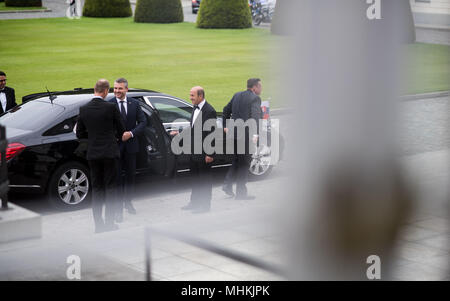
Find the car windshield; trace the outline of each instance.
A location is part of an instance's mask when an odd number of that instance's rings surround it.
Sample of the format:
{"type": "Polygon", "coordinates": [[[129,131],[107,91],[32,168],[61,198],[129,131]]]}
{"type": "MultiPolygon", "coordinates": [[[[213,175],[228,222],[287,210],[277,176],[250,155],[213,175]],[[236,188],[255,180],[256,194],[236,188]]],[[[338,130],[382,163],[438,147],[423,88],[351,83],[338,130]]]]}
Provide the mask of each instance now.
{"type": "Polygon", "coordinates": [[[35,100],[14,108],[5,114],[0,117],[0,124],[8,128],[8,127],[20,129],[25,130],[31,130],[38,129],[48,122],[55,119],[59,115],[64,111],[64,107],[56,104],[52,104],[48,102],[43,102],[35,100]]]}

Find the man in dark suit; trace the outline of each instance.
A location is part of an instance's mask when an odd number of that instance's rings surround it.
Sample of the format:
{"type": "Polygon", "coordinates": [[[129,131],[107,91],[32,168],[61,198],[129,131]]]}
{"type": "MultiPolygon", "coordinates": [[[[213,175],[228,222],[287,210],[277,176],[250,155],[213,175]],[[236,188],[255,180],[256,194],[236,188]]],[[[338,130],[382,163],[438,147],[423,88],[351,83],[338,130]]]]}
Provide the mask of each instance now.
{"type": "MultiPolygon", "coordinates": [[[[214,159],[214,150],[209,150],[204,147],[205,138],[215,130],[216,126],[217,114],[214,108],[206,101],[204,89],[199,86],[191,88],[190,95],[190,99],[194,106],[190,122],[191,126],[190,133],[191,147],[190,164],[190,168],[192,179],[192,190],[189,204],[181,208],[184,210],[192,210],[193,213],[202,213],[210,211],[212,195],[212,189],[211,166],[214,159]],[[214,124],[209,129],[205,128],[205,123],[214,124]]],[[[179,131],[173,131],[170,135],[176,135],[179,131]]],[[[214,147],[214,142],[213,140],[210,147],[214,147]]]]}
{"type": "Polygon", "coordinates": [[[234,196],[233,187],[234,178],[236,178],[236,194],[235,199],[244,200],[254,199],[254,196],[248,195],[246,185],[248,178],[248,171],[251,159],[250,148],[254,148],[258,140],[259,128],[258,129],[259,121],[262,117],[261,104],[261,100],[259,96],[262,90],[261,80],[257,78],[252,78],[247,81],[247,90],[236,93],[228,104],[223,108],[223,121],[225,133],[229,130],[226,125],[226,120],[231,118],[235,121],[241,121],[246,122],[252,119],[255,123],[256,127],[253,131],[247,127],[243,131],[246,135],[239,135],[239,131],[243,129],[234,128],[234,154],[233,163],[228,171],[222,188],[227,195],[234,196]],[[244,145],[244,152],[238,152],[238,145],[244,145]],[[250,139],[254,145],[249,144],[250,139]]]}
{"type": "Polygon", "coordinates": [[[136,210],[132,204],[134,190],[136,167],[136,156],[139,150],[138,136],[142,134],[146,125],[146,118],[137,100],[126,96],[128,89],[128,81],[123,78],[118,78],[114,84],[114,91],[115,97],[108,101],[116,105],[120,112],[125,125],[125,131],[122,138],[119,143],[120,153],[120,157],[118,173],[118,198],[116,214],[116,222],[123,222],[123,208],[125,207],[130,214],[136,214],[136,210]]]}
{"type": "Polygon", "coordinates": [[[114,223],[116,183],[117,175],[117,162],[120,156],[118,140],[122,138],[124,130],[124,125],[117,106],[104,100],[108,94],[110,86],[108,80],[102,79],[96,83],[94,90],[94,98],[87,104],[81,107],[76,129],[76,134],[79,139],[88,138],[87,158],[89,165],[92,184],[92,206],[96,233],[118,229],[118,226],[114,223]],[[103,202],[105,205],[105,219],[102,218],[103,202]]]}
{"type": "Polygon", "coordinates": [[[15,93],[14,89],[6,86],[6,79],[7,81],[6,74],[2,71],[0,71],[0,103],[1,101],[0,110],[0,114],[1,114],[16,106],[17,106],[15,98],[15,93]]]}

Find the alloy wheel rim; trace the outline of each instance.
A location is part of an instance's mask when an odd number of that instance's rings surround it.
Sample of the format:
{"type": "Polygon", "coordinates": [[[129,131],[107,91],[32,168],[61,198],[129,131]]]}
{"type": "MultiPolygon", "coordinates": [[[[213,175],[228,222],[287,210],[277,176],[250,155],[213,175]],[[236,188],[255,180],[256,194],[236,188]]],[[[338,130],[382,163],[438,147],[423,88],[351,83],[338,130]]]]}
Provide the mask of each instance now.
{"type": "Polygon", "coordinates": [[[61,200],[66,204],[71,205],[76,205],[84,201],[88,193],[89,189],[89,183],[88,179],[86,175],[82,170],[78,169],[70,169],[62,174],[58,182],[58,195],[61,200]]]}
{"type": "Polygon", "coordinates": [[[259,148],[258,152],[252,155],[252,160],[250,164],[250,169],[249,169],[252,174],[258,176],[262,175],[267,172],[270,166],[271,160],[271,156],[270,149],[267,145],[263,145],[259,148]]]}

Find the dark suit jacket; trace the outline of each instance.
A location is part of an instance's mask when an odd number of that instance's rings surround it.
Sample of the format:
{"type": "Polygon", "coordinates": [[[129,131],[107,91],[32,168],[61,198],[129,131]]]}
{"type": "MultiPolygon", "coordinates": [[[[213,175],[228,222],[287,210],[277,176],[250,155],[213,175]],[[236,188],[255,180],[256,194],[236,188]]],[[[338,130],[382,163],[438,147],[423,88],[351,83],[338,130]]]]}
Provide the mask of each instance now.
{"type": "Polygon", "coordinates": [[[228,104],[224,107],[223,112],[223,126],[226,127],[226,119],[232,118],[233,120],[242,119],[244,122],[250,119],[254,119],[256,121],[257,129],[256,129],[259,134],[259,120],[262,118],[261,101],[260,97],[249,90],[246,90],[235,94],[228,104]]]}
{"type": "MultiPolygon", "coordinates": [[[[146,125],[146,119],[141,107],[140,106],[138,100],[128,97],[127,98],[127,117],[125,122],[124,120],[125,127],[125,131],[131,131],[134,137],[124,142],[120,139],[119,146],[121,151],[126,150],[127,153],[131,154],[138,153],[139,149],[138,136],[143,133],[146,125]]],[[[112,98],[108,101],[115,104],[120,113],[120,107],[115,97],[112,98]]]]}
{"type": "Polygon", "coordinates": [[[7,110],[3,111],[3,108],[0,104],[0,114],[1,114],[16,106],[17,106],[15,98],[15,91],[14,89],[9,87],[5,87],[4,90],[4,92],[6,96],[7,101],[6,105],[6,109],[7,110]]]}
{"type": "Polygon", "coordinates": [[[88,103],[80,108],[80,113],[78,119],[76,130],[76,134],[79,139],[86,138],[88,139],[87,159],[92,160],[110,158],[119,158],[120,156],[119,148],[117,143],[122,137],[124,130],[124,125],[121,117],[116,105],[110,103],[98,98],[94,98],[88,103]]]}
{"type": "MultiPolygon", "coordinates": [[[[196,118],[195,122],[192,126],[191,133],[191,159],[200,162],[204,162],[206,154],[207,155],[212,157],[216,154],[210,152],[206,153],[202,146],[202,153],[203,154],[194,154],[194,140],[195,142],[194,136],[195,132],[194,127],[201,126],[202,128],[202,145],[206,137],[215,130],[216,126],[215,126],[210,130],[203,130],[203,127],[206,121],[212,119],[215,121],[217,120],[217,114],[215,110],[206,100],[201,110],[201,125],[200,122],[200,115],[196,118]]],[[[192,119],[194,114],[194,110],[192,113],[190,121],[192,125],[192,119]]],[[[214,147],[214,142],[213,145],[214,147]]]]}

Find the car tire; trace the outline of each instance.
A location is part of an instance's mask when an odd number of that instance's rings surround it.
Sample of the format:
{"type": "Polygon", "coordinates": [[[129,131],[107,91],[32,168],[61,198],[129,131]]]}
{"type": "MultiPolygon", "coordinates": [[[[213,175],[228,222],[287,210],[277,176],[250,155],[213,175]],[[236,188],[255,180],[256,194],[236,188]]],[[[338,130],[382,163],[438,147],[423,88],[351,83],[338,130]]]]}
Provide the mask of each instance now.
{"type": "Polygon", "coordinates": [[[270,147],[264,144],[258,147],[258,152],[252,155],[252,158],[250,163],[249,172],[249,178],[253,180],[254,179],[262,179],[268,176],[271,172],[273,168],[272,161],[271,163],[270,147]]]}
{"type": "Polygon", "coordinates": [[[84,207],[90,202],[91,190],[91,182],[88,168],[85,165],[75,161],[65,163],[57,168],[51,178],[48,187],[48,195],[51,205],[57,209],[67,211],[76,210],[84,207]]]}

